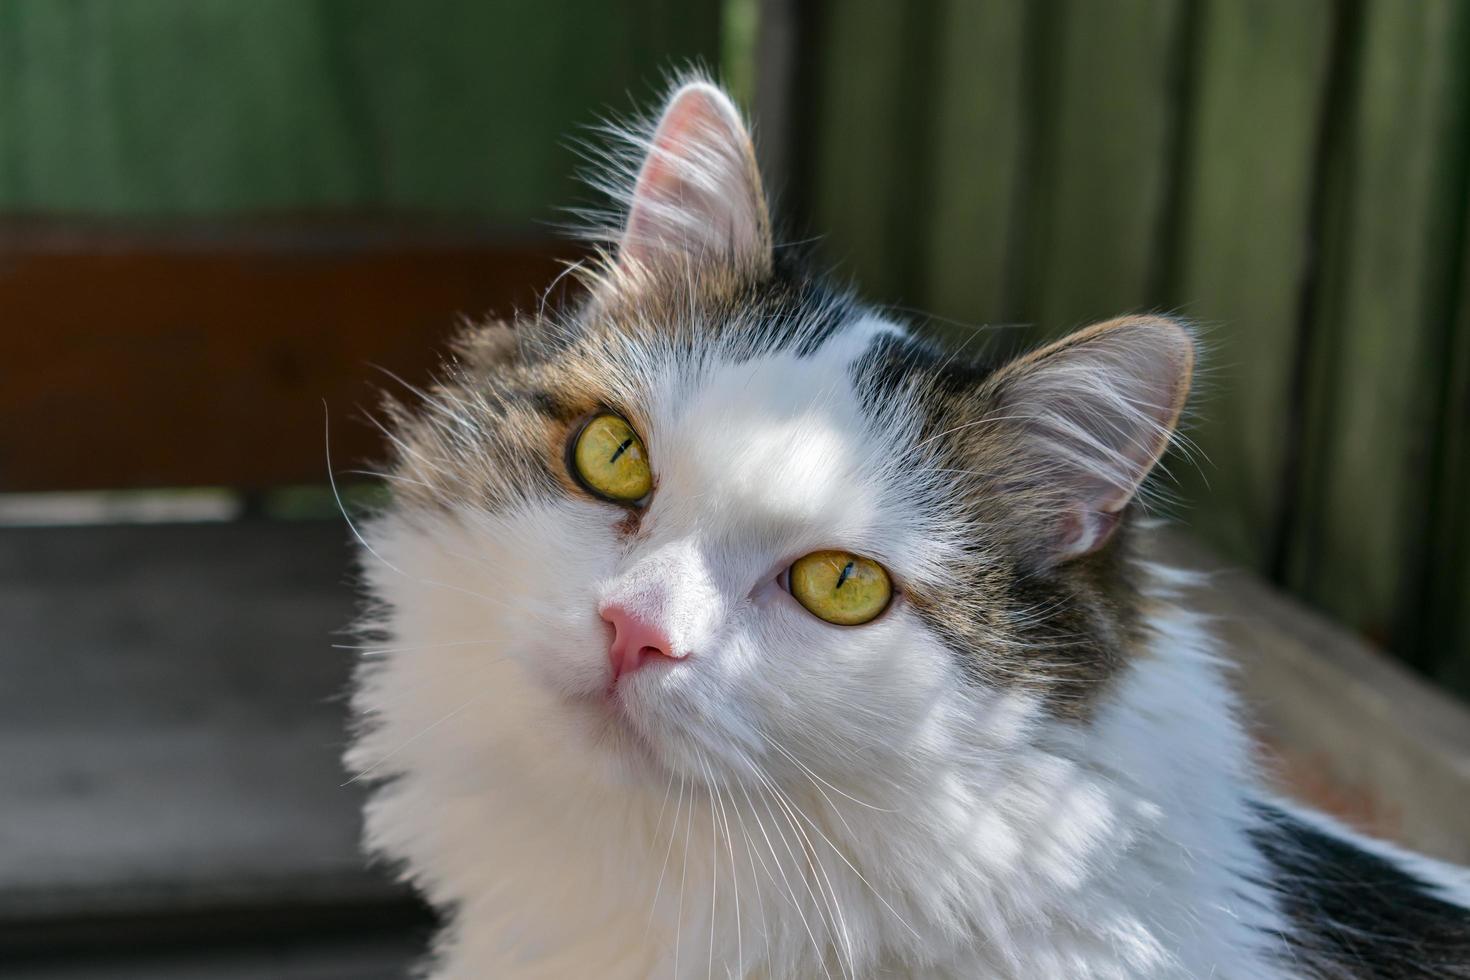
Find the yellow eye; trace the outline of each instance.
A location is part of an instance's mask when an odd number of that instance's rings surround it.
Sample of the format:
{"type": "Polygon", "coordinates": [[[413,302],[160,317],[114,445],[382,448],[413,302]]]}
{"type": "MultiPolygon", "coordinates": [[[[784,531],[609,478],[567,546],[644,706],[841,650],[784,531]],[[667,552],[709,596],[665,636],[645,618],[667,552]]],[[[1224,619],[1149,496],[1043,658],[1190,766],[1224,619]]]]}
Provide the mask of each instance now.
{"type": "Polygon", "coordinates": [[[892,585],[887,571],[875,561],[843,551],[825,550],[812,553],[797,560],[789,569],[789,586],[791,594],[809,611],[820,619],[839,625],[860,625],[871,621],[884,611],[892,598],[892,585]]]}
{"type": "Polygon", "coordinates": [[[652,474],[644,445],[629,424],[618,415],[602,414],[591,418],[575,436],[571,454],[572,470],[579,481],[594,494],[619,503],[634,503],[646,496],[652,488],[652,474]]]}

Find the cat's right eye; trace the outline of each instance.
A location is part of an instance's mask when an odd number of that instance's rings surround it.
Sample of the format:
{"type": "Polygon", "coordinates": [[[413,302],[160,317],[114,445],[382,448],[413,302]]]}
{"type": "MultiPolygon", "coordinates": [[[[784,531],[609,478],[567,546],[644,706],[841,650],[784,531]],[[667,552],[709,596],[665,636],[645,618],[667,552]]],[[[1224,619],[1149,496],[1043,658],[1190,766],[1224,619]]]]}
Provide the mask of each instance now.
{"type": "Polygon", "coordinates": [[[823,620],[836,625],[853,626],[865,624],[878,617],[889,605],[893,592],[891,580],[884,567],[871,559],[843,551],[825,550],[809,554],[794,562],[787,573],[789,591],[809,612],[823,620]]]}
{"type": "Polygon", "coordinates": [[[629,423],[618,415],[603,413],[592,417],[574,434],[569,454],[569,467],[577,481],[591,493],[615,503],[636,504],[649,494],[652,488],[652,472],[644,445],[629,423]]]}

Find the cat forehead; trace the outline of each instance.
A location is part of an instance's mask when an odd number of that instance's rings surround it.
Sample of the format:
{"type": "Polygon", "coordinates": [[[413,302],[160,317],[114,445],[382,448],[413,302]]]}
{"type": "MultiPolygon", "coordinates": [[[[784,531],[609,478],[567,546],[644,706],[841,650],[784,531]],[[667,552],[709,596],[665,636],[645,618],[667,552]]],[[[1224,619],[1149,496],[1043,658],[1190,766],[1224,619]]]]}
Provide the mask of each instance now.
{"type": "Polygon", "coordinates": [[[956,505],[932,438],[935,408],[933,363],[905,329],[857,305],[791,304],[772,312],[743,306],[724,315],[626,319],[601,316],[565,333],[538,322],[475,329],[461,340],[451,373],[417,410],[396,406],[395,499],[400,507],[429,516],[445,508],[508,512],[555,498],[590,503],[570,469],[567,448],[586,419],[607,410],[624,415],[647,444],[653,466],[654,493],[641,517],[619,525],[647,536],[690,534],[719,538],[733,549],[766,556],[807,547],[843,547],[890,559],[910,577],[930,577],[936,558],[956,548],[944,518],[956,505]]]}
{"type": "Polygon", "coordinates": [[[789,347],[754,357],[713,357],[694,364],[669,363],[647,392],[648,443],[657,468],[661,494],[703,501],[706,515],[721,504],[736,505],[749,516],[795,525],[868,527],[877,522],[897,433],[863,402],[853,367],[879,337],[900,333],[897,326],[870,315],[846,325],[812,351],[789,347]]]}

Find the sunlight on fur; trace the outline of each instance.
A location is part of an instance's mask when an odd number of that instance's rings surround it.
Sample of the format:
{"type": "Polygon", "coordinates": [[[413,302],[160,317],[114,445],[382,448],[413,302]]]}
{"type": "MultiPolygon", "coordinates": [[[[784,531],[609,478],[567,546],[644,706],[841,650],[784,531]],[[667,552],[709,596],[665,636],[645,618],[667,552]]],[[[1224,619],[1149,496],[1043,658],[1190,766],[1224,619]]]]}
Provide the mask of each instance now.
{"type": "Polygon", "coordinates": [[[1012,362],[993,365],[939,349],[810,272],[795,249],[775,246],[753,151],[738,111],[715,85],[694,78],[672,91],[655,126],[620,135],[637,157],[597,178],[621,208],[596,259],[575,270],[587,292],[573,308],[467,330],[430,390],[387,405],[394,501],[363,527],[362,577],[372,602],[353,702],[359,724],[346,764],[373,787],[365,839],[444,914],[425,972],[438,979],[694,977],[1211,978],[1469,976],[1467,925],[1456,875],[1264,798],[1206,625],[1186,608],[1191,579],[1140,559],[1135,546],[1146,479],[1172,441],[1196,358],[1190,330],[1167,317],[1131,316],[1095,326],[1012,362]],[[821,619],[790,594],[792,563],[824,550],[856,556],[891,577],[892,595],[850,627],[821,619]],[[614,421],[580,457],[571,439],[602,415],[614,421]]]}

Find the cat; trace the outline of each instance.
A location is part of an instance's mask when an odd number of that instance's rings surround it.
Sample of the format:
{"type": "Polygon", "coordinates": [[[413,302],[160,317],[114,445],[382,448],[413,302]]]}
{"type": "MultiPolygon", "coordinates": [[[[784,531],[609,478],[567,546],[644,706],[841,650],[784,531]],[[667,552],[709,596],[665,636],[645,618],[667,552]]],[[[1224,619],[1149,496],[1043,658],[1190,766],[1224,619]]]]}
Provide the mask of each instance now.
{"type": "Polygon", "coordinates": [[[366,811],[366,847],[393,862],[446,919],[424,970],[434,979],[694,977],[1216,978],[1222,980],[1470,977],[1470,886],[1462,872],[1369,840],[1264,792],[1211,636],[1187,605],[1192,579],[1141,554],[1139,490],[1171,442],[1190,387],[1196,344],[1186,324],[1142,314],[1101,323],[1014,360],[992,365],[934,345],[811,271],[796,249],[776,246],[748,129],[725,92],[695,77],[674,87],[625,175],[620,222],[597,257],[575,268],[586,290],[577,305],[465,331],[433,389],[388,406],[393,500],[360,530],[369,633],[383,642],[362,656],[353,701],[359,728],[346,764],[374,786],[366,811]]]}

